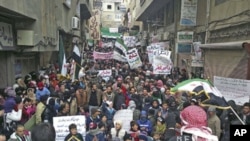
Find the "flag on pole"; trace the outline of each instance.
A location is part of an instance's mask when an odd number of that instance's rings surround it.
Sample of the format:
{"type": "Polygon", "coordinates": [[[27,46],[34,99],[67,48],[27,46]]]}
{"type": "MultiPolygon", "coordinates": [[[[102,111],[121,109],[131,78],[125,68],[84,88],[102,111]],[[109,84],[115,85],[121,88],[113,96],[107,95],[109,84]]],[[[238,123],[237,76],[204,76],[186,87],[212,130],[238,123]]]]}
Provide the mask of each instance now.
{"type": "Polygon", "coordinates": [[[124,54],[125,56],[128,50],[127,46],[125,45],[122,39],[118,38],[117,39],[115,43],[115,47],[121,50],[124,54]]]}
{"type": "Polygon", "coordinates": [[[184,81],[176,85],[175,87],[171,88],[171,92],[183,91],[191,93],[193,97],[201,101],[201,103],[205,106],[216,106],[217,108],[224,109],[229,109],[230,107],[223,96],[218,89],[211,84],[208,80],[200,79],[191,79],[184,81]]]}
{"type": "MultiPolygon", "coordinates": [[[[81,68],[81,58],[80,51],[77,45],[74,45],[72,56],[72,58],[74,61],[75,65],[74,74],[74,78],[78,78],[78,75],[81,68]]],[[[73,79],[72,81],[74,81],[73,79]]]]}
{"type": "Polygon", "coordinates": [[[62,37],[61,35],[59,38],[59,65],[60,67],[61,75],[66,76],[67,72],[66,59],[64,48],[62,37]]]}

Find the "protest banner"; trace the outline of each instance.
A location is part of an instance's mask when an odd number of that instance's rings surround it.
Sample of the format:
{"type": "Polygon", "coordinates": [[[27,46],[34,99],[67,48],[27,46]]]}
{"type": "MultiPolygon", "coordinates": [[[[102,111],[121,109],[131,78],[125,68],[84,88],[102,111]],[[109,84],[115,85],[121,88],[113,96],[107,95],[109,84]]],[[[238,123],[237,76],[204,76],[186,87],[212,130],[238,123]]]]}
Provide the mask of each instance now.
{"type": "Polygon", "coordinates": [[[159,50],[160,48],[160,46],[156,45],[149,45],[151,46],[147,46],[147,51],[149,62],[151,65],[153,63],[153,59],[154,53],[155,50],[159,50]]]}
{"type": "Polygon", "coordinates": [[[171,71],[173,64],[170,57],[171,53],[171,51],[163,50],[156,50],[155,52],[154,50],[153,61],[153,74],[170,74],[171,72],[171,71]]]}
{"type": "Polygon", "coordinates": [[[112,70],[110,69],[108,70],[99,70],[99,74],[98,72],[97,76],[105,77],[108,77],[112,75],[112,70]]]}
{"type": "Polygon", "coordinates": [[[128,47],[135,47],[136,45],[136,37],[134,36],[123,36],[124,44],[128,47]]]}
{"type": "Polygon", "coordinates": [[[78,116],[65,116],[57,117],[53,117],[53,125],[55,129],[56,133],[56,141],[64,141],[65,137],[69,134],[69,125],[73,123],[77,125],[78,134],[79,132],[84,138],[86,134],[86,127],[85,123],[86,119],[85,116],[80,115],[78,116]]]}
{"type": "Polygon", "coordinates": [[[234,100],[238,105],[242,105],[246,102],[249,102],[250,96],[250,80],[246,80],[238,79],[228,78],[216,76],[214,76],[214,84],[217,88],[220,91],[227,101],[230,100],[234,100]]]}
{"type": "Polygon", "coordinates": [[[113,59],[113,52],[106,52],[108,53],[98,52],[94,51],[93,54],[94,59],[106,60],[113,59]]]}
{"type": "Polygon", "coordinates": [[[140,57],[136,48],[134,48],[132,49],[127,51],[126,57],[130,66],[131,69],[135,69],[143,65],[142,64],[140,57]]]}
{"type": "Polygon", "coordinates": [[[130,123],[133,119],[133,111],[129,109],[121,109],[123,110],[118,110],[115,114],[113,119],[115,120],[113,121],[120,120],[122,121],[122,128],[127,131],[131,130],[130,129],[130,123]]]}

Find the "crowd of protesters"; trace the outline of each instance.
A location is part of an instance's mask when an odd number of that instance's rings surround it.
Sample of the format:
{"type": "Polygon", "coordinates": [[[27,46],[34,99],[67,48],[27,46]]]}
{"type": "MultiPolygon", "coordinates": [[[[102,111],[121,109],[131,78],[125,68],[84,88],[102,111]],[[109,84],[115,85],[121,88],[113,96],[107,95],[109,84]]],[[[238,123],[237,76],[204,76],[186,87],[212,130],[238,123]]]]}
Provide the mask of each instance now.
{"type": "MultiPolygon", "coordinates": [[[[84,63],[84,69],[81,69],[78,80],[71,80],[59,74],[53,64],[42,75],[37,72],[32,72],[23,77],[17,77],[14,85],[6,88],[0,95],[0,104],[1,130],[0,141],[5,137],[9,140],[28,141],[32,140],[37,141],[43,140],[54,141],[55,133],[53,126],[53,117],[61,116],[86,115],[86,136],[84,137],[77,132],[77,125],[73,122],[69,127],[69,134],[65,137],[65,141],[69,141],[73,140],[80,141],[131,141],[171,141],[184,139],[189,137],[195,140],[213,140],[229,141],[229,124],[241,124],[235,115],[231,110],[221,110],[214,107],[204,107],[200,105],[199,100],[192,97],[190,93],[182,92],[171,94],[170,89],[180,82],[189,79],[189,73],[184,69],[173,68],[170,75],[154,75],[152,72],[152,65],[146,62],[146,55],[141,55],[143,66],[134,70],[130,70],[128,64],[115,61],[99,61],[84,63]],[[122,109],[131,109],[133,112],[133,119],[130,123],[131,127],[129,131],[123,130],[123,121],[113,119],[115,113],[122,109]],[[25,129],[24,124],[33,116],[35,116],[36,125],[31,132],[25,129]],[[107,69],[112,69],[112,76],[104,78],[97,76],[98,70],[104,70],[107,69]]],[[[236,103],[232,100],[228,102],[235,110],[246,124],[250,124],[250,103],[245,103],[242,109],[237,109],[236,103]]]]}

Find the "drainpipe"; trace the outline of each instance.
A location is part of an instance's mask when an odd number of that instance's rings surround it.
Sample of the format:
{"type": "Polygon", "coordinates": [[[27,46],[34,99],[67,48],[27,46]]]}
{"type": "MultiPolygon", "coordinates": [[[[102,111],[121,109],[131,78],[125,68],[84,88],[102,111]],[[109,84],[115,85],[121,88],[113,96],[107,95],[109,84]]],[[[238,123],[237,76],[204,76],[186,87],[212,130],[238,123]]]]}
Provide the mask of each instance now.
{"type": "Polygon", "coordinates": [[[245,43],[242,44],[243,50],[244,48],[247,54],[248,63],[247,70],[247,75],[246,79],[249,80],[250,80],[250,43],[245,42],[245,43]]]}
{"type": "Polygon", "coordinates": [[[207,0],[206,14],[206,18],[205,29],[206,27],[205,36],[205,44],[207,44],[208,37],[209,35],[208,36],[209,32],[209,24],[210,10],[210,0],[207,0]]]}

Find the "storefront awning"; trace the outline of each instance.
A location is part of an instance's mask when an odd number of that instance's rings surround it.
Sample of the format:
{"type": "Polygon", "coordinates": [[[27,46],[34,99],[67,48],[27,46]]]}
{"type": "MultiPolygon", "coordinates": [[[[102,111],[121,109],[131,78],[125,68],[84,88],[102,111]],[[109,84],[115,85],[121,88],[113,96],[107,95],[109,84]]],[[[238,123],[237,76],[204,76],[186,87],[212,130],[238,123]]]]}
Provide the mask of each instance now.
{"type": "Polygon", "coordinates": [[[250,40],[247,40],[245,41],[229,42],[216,43],[206,44],[201,44],[200,47],[202,49],[243,49],[242,46],[242,45],[244,42],[248,42],[249,44],[250,40]]]}

